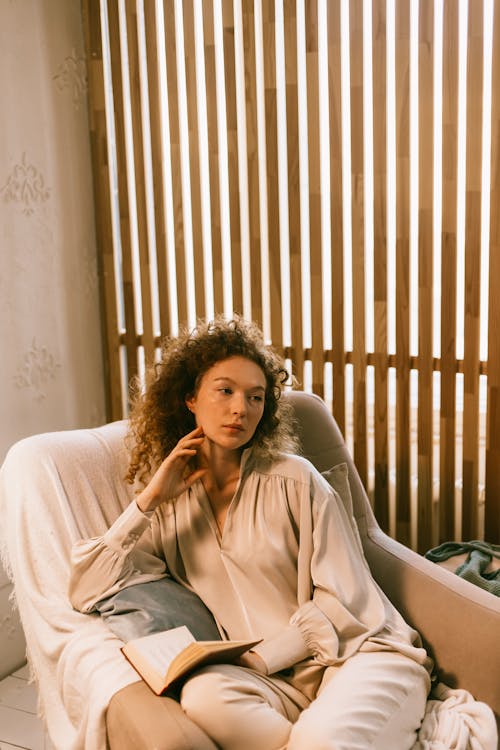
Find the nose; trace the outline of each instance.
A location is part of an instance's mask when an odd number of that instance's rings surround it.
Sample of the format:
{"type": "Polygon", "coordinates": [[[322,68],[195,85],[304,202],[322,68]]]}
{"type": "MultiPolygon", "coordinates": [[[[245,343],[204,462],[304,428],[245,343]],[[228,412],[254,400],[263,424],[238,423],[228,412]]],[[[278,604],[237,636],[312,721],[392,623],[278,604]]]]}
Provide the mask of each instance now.
{"type": "Polygon", "coordinates": [[[245,394],[235,393],[234,392],[231,407],[232,405],[232,413],[236,415],[243,416],[246,412],[246,403],[245,394]]]}

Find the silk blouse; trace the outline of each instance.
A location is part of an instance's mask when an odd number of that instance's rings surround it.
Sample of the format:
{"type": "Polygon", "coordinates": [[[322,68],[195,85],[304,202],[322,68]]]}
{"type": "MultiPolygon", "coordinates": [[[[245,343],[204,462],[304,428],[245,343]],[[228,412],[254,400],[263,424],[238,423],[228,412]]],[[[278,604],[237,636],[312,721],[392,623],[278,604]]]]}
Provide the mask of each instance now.
{"type": "Polygon", "coordinates": [[[159,579],[168,575],[196,593],[213,613],[223,637],[230,639],[263,639],[254,650],[262,657],[269,675],[278,674],[310,700],[314,698],[326,666],[337,666],[358,651],[398,651],[430,669],[431,663],[416,632],[406,623],[375,582],[364,557],[354,518],[349,514],[350,498],[346,464],[337,466],[343,498],[305,458],[284,454],[271,464],[262,464],[249,448],[243,452],[239,483],[228,510],[223,531],[219,530],[201,479],[173,501],[164,502],[150,514],[142,514],[134,500],[103,536],[79,541],[73,547],[69,596],[73,607],[90,614],[98,601],[131,584],[159,579]]]}

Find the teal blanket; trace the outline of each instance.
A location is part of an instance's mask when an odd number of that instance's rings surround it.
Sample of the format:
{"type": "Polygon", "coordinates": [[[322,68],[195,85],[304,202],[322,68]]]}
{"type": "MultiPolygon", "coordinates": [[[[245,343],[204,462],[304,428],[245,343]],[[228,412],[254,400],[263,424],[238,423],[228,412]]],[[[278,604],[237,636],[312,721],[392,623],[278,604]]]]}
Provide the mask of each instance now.
{"type": "Polygon", "coordinates": [[[467,542],[446,542],[424,554],[426,558],[435,562],[441,562],[453,556],[468,552],[467,560],[459,566],[455,572],[459,576],[499,597],[500,595],[500,569],[488,572],[486,571],[493,557],[500,558],[500,546],[477,540],[467,542]]]}

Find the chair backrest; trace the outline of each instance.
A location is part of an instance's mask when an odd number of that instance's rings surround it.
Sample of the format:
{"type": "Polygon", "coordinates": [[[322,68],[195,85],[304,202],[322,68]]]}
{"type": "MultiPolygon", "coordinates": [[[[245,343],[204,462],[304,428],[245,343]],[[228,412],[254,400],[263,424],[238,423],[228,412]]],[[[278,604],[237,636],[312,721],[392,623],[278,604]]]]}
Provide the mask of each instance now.
{"type": "Polygon", "coordinates": [[[357,522],[362,540],[368,529],[378,525],[373,513],[367,494],[360,479],[358,472],[338,426],[335,420],[322,399],[315,395],[301,391],[286,391],[284,397],[292,404],[298,425],[302,454],[321,472],[325,471],[337,464],[344,462],[348,465],[348,471],[352,497],[354,514],[357,522]]]}

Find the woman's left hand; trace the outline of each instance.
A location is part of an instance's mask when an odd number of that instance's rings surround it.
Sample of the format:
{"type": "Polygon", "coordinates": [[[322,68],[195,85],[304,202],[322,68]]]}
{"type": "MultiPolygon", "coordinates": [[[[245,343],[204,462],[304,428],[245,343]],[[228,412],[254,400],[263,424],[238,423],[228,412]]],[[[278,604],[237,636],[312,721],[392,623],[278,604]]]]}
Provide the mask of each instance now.
{"type": "Polygon", "coordinates": [[[256,652],[252,651],[247,651],[238,657],[238,658],[234,663],[238,666],[249,668],[262,674],[267,674],[267,670],[266,665],[264,661],[256,652]]]}
{"type": "Polygon", "coordinates": [[[202,427],[199,426],[182,438],[162,462],[150,481],[136,498],[136,504],[142,512],[152,511],[165,500],[172,500],[176,498],[206,473],[206,468],[191,469],[188,464],[197,454],[205,438],[202,427]]]}

